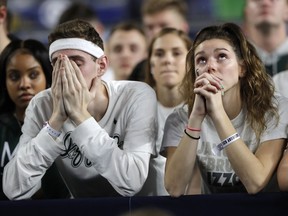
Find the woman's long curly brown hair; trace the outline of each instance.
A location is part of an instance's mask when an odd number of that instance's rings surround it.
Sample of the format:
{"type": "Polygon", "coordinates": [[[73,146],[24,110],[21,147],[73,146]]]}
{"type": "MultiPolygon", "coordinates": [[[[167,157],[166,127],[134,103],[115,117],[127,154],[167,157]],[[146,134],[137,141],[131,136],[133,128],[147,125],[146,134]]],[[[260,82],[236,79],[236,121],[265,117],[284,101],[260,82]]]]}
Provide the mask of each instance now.
{"type": "Polygon", "coordinates": [[[194,90],[194,83],[196,79],[194,57],[195,59],[195,49],[204,41],[212,39],[221,39],[227,41],[233,48],[236,54],[238,60],[245,69],[246,71],[245,76],[240,79],[240,94],[243,105],[247,108],[247,120],[254,131],[258,140],[260,136],[267,127],[266,122],[266,115],[276,117],[277,121],[279,121],[279,116],[277,110],[277,105],[273,102],[274,94],[274,87],[272,79],[267,73],[264,66],[252,44],[247,40],[240,27],[233,23],[226,23],[218,26],[210,26],[203,29],[197,33],[192,47],[187,54],[186,65],[186,73],[181,86],[181,91],[186,99],[190,113],[193,106],[195,97],[194,90]]]}

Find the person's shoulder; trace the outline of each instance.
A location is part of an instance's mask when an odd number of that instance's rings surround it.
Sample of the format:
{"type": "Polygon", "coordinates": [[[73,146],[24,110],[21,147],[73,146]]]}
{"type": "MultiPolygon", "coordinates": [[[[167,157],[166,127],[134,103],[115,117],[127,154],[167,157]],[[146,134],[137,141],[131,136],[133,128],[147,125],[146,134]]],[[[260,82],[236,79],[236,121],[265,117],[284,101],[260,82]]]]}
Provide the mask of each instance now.
{"type": "Polygon", "coordinates": [[[274,75],[273,76],[272,78],[275,84],[276,84],[277,86],[278,82],[287,82],[288,76],[288,70],[283,70],[285,71],[282,71],[274,75]]]}
{"type": "Polygon", "coordinates": [[[288,97],[284,96],[280,93],[279,92],[275,92],[274,95],[274,102],[276,102],[277,106],[281,108],[282,107],[288,110],[287,108],[288,104],[288,97]]]}
{"type": "Polygon", "coordinates": [[[283,49],[284,53],[287,53],[288,51],[287,52],[288,44],[288,36],[287,36],[284,42],[280,45],[280,49],[283,49]]]}
{"type": "Polygon", "coordinates": [[[50,94],[52,94],[51,89],[52,88],[47,88],[49,89],[45,89],[36,94],[33,98],[38,99],[38,100],[42,98],[45,98],[53,96],[50,94]]]}
{"type": "Polygon", "coordinates": [[[140,81],[128,80],[112,80],[105,83],[110,83],[111,85],[118,86],[150,86],[144,82],[140,81]]]}
{"type": "Polygon", "coordinates": [[[188,119],[188,105],[186,104],[182,105],[184,106],[176,107],[172,113],[168,116],[167,121],[170,121],[175,122],[176,119],[180,119],[178,120],[186,122],[188,119]]]}
{"type": "Polygon", "coordinates": [[[131,88],[134,88],[143,90],[152,91],[154,92],[154,88],[153,90],[152,87],[146,83],[141,81],[126,81],[130,86],[131,84],[131,88]]]}
{"type": "Polygon", "coordinates": [[[50,103],[52,99],[52,95],[51,88],[49,88],[44,90],[43,90],[38,93],[32,98],[30,102],[32,106],[33,105],[36,105],[40,103],[50,103]]]}
{"type": "Polygon", "coordinates": [[[2,112],[4,113],[0,113],[0,125],[6,125],[10,124],[12,119],[14,118],[16,117],[14,117],[12,112],[2,112]]]}
{"type": "Polygon", "coordinates": [[[106,82],[106,86],[107,86],[109,90],[111,90],[119,92],[128,92],[126,91],[137,93],[146,92],[153,93],[153,95],[155,91],[147,84],[145,82],[137,81],[124,80],[118,81],[113,80],[113,81],[106,82]]]}

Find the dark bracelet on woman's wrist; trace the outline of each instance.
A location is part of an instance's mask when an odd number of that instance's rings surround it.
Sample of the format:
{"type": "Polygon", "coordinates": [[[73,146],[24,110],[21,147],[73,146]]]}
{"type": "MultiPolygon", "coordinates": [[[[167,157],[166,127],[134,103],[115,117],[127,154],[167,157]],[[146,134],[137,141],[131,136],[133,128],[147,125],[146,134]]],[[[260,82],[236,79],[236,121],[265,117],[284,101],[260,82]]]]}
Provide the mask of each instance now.
{"type": "Polygon", "coordinates": [[[186,130],[185,128],[184,130],[185,134],[190,138],[195,140],[199,140],[200,139],[200,135],[199,137],[195,137],[189,134],[186,130]]]}

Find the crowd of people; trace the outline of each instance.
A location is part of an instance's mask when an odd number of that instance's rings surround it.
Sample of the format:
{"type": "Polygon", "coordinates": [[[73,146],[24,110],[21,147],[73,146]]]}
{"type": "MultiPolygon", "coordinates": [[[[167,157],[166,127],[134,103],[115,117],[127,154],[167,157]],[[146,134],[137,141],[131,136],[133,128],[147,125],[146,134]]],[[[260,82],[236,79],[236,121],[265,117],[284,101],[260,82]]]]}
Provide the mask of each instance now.
{"type": "Polygon", "coordinates": [[[23,40],[12,36],[7,28],[7,1],[0,0],[0,142],[1,200],[96,197],[139,196],[167,196],[178,197],[184,195],[220,193],[243,193],[254,194],[267,191],[272,192],[288,191],[288,153],[286,153],[288,129],[288,96],[286,84],[288,78],[287,37],[288,0],[246,0],[243,10],[244,17],[242,26],[229,22],[216,25],[204,26],[193,38],[189,33],[188,8],[184,0],[145,0],[141,6],[142,24],[126,20],[116,24],[110,31],[106,41],[103,37],[105,27],[89,7],[79,3],[72,4],[61,16],[57,25],[47,36],[48,46],[32,38],[23,40]]]}

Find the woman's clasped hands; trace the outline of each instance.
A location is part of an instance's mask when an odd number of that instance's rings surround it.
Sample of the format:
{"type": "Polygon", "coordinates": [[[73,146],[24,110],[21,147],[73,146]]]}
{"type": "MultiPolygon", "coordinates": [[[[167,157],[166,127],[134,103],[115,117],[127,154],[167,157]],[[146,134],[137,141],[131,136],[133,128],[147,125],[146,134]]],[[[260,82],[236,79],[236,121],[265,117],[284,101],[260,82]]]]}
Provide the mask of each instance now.
{"type": "Polygon", "coordinates": [[[206,114],[211,115],[216,111],[223,107],[222,100],[222,96],[224,96],[224,87],[222,83],[222,79],[211,73],[206,72],[199,74],[199,70],[197,68],[196,73],[200,75],[198,77],[197,75],[194,86],[195,100],[193,111],[204,117],[206,114]]]}

